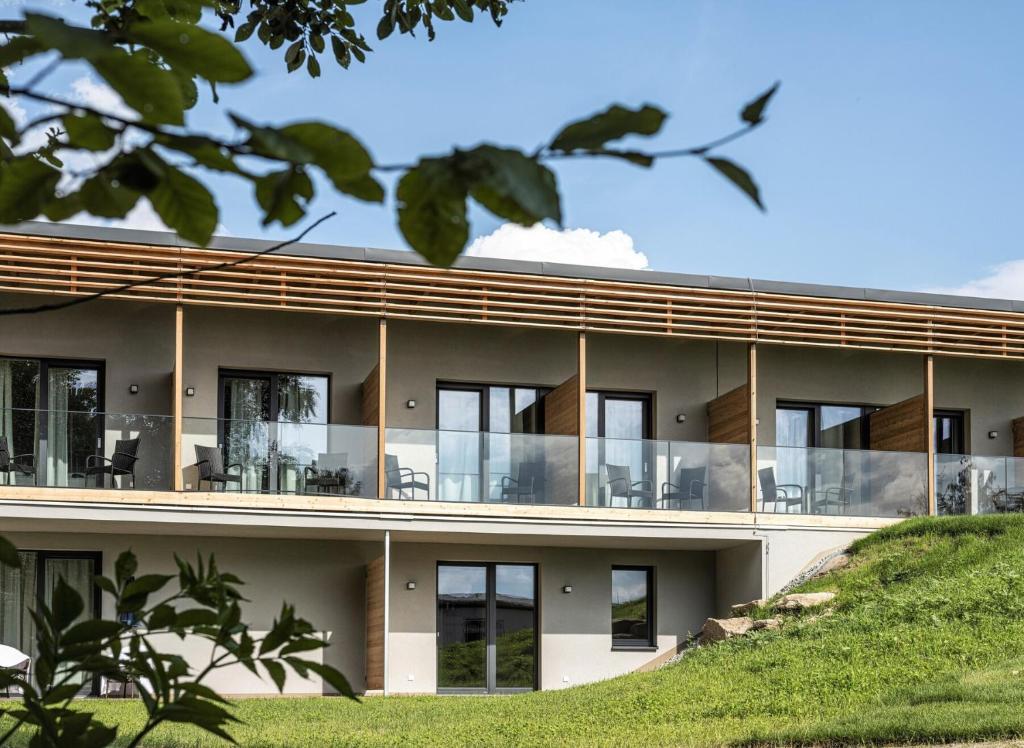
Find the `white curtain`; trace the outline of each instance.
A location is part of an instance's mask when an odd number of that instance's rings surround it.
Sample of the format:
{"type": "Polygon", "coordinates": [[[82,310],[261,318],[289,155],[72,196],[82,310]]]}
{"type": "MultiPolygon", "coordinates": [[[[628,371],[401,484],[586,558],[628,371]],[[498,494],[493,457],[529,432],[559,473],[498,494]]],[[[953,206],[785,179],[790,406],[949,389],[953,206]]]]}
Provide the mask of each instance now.
{"type": "Polygon", "coordinates": [[[267,423],[259,419],[262,413],[262,391],[266,384],[257,380],[234,379],[230,381],[229,396],[229,412],[230,422],[226,424],[229,446],[225,461],[226,465],[237,463],[242,465],[242,490],[261,490],[262,484],[263,467],[267,458],[268,446],[267,423]]]}
{"type": "MultiPolygon", "coordinates": [[[[47,605],[52,606],[53,596],[58,584],[59,579],[63,578],[66,583],[80,594],[85,604],[81,615],[76,619],[75,623],[91,618],[93,611],[93,563],[91,559],[74,558],[62,559],[50,559],[45,560],[44,579],[44,599],[47,605]]],[[[73,681],[82,685],[88,685],[87,677],[84,675],[73,681]]]]}
{"type": "Polygon", "coordinates": [[[70,456],[69,387],[67,376],[63,370],[51,370],[48,380],[47,445],[47,486],[68,486],[70,456]]]}
{"type": "Polygon", "coordinates": [[[34,634],[34,627],[29,610],[35,598],[36,587],[37,557],[35,553],[19,552],[18,556],[21,563],[21,569],[16,569],[6,566],[0,566],[0,643],[13,647],[35,659],[34,634]]]}

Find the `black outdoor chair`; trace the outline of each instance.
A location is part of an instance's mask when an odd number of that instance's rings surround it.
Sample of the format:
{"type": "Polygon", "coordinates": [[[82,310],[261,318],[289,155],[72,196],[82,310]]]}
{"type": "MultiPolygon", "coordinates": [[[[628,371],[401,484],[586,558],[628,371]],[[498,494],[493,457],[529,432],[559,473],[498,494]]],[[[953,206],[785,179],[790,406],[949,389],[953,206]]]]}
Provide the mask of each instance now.
{"type": "Polygon", "coordinates": [[[706,473],[706,467],[680,468],[679,472],[678,483],[666,482],[661,485],[661,495],[658,501],[658,508],[676,510],[688,510],[701,511],[705,509],[705,497],[707,486],[705,481],[706,473]]]}
{"type": "Polygon", "coordinates": [[[347,478],[348,469],[347,465],[348,453],[330,454],[320,453],[317,461],[304,468],[304,483],[306,492],[327,493],[340,493],[342,489],[343,478],[347,478]]]}
{"type": "Polygon", "coordinates": [[[385,454],[385,463],[386,489],[384,496],[390,498],[390,491],[398,491],[398,498],[407,498],[403,495],[403,491],[410,491],[410,498],[415,500],[417,489],[426,493],[426,500],[430,500],[430,476],[424,472],[417,472],[410,468],[404,468],[400,466],[396,455],[385,454]]]}
{"type": "Polygon", "coordinates": [[[538,495],[542,494],[544,475],[544,467],[542,463],[528,462],[521,462],[518,466],[517,477],[506,476],[502,477],[501,492],[501,502],[536,503],[538,495]]]}
{"type": "Polygon", "coordinates": [[[11,455],[7,437],[0,434],[0,474],[4,475],[5,483],[10,484],[13,476],[21,475],[33,478],[33,485],[37,484],[37,473],[35,463],[35,458],[34,454],[11,455]]]}
{"type": "Polygon", "coordinates": [[[137,462],[140,443],[140,437],[132,439],[116,441],[113,455],[109,458],[99,455],[89,455],[86,460],[86,466],[84,476],[86,480],[91,476],[96,476],[96,487],[101,488],[105,486],[105,475],[111,475],[111,488],[117,488],[117,477],[121,478],[121,489],[125,488],[125,484],[129,483],[131,488],[135,489],[135,466],[137,462]]]}
{"type": "Polygon", "coordinates": [[[230,464],[225,469],[223,453],[220,448],[196,445],[195,448],[197,461],[195,465],[198,470],[199,476],[197,488],[201,489],[203,481],[208,482],[212,491],[215,484],[220,483],[223,491],[227,491],[227,483],[237,484],[239,489],[242,490],[242,465],[238,463],[230,464]],[[233,468],[238,468],[237,474],[230,472],[233,468]]]}
{"type": "Polygon", "coordinates": [[[632,481],[629,466],[622,466],[607,464],[606,468],[607,476],[607,484],[609,491],[609,506],[615,498],[626,498],[627,507],[634,508],[651,508],[653,504],[653,483],[649,480],[632,481]],[[634,507],[634,500],[638,501],[634,507]]]}
{"type": "Polygon", "coordinates": [[[772,512],[778,512],[778,505],[783,504],[783,513],[789,513],[790,507],[795,506],[802,511],[804,503],[804,488],[796,484],[776,484],[774,468],[768,467],[758,470],[758,475],[761,488],[761,511],[768,512],[767,504],[773,504],[772,512]]]}
{"type": "Polygon", "coordinates": [[[1024,511],[1024,488],[1018,487],[1012,487],[995,493],[992,497],[993,508],[999,513],[1018,513],[1024,511]]]}

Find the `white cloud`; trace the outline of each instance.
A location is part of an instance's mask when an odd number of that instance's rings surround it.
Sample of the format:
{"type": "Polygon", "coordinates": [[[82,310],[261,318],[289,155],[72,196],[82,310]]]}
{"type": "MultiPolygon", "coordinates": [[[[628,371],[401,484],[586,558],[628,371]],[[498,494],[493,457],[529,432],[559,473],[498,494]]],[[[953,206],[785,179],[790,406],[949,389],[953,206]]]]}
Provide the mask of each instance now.
{"type": "Polygon", "coordinates": [[[466,252],[467,256],[511,259],[631,269],[649,269],[648,259],[645,254],[636,250],[632,238],[623,231],[615,230],[603,234],[589,229],[573,229],[557,230],[538,224],[528,228],[513,224],[504,224],[490,234],[475,239],[466,252]]]}
{"type": "Polygon", "coordinates": [[[1024,260],[1012,260],[990,268],[987,274],[979,278],[968,281],[961,285],[953,287],[932,289],[934,292],[979,297],[1024,300],[1024,260]]]}
{"type": "Polygon", "coordinates": [[[137,115],[125,105],[120,95],[105,83],[97,81],[90,76],[84,75],[71,81],[72,99],[76,103],[123,118],[134,119],[137,115]]]}

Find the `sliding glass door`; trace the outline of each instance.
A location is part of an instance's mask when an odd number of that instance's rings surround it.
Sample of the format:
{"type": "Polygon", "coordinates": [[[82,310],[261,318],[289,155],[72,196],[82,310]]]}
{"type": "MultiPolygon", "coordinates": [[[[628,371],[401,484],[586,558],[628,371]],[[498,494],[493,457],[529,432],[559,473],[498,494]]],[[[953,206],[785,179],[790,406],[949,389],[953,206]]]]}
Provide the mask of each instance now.
{"type": "MultiPolygon", "coordinates": [[[[617,506],[643,505],[620,494],[640,481],[653,481],[652,429],[652,403],[650,395],[639,393],[586,392],[587,474],[592,477],[588,481],[589,491],[597,491],[597,495],[588,496],[588,505],[617,506]],[[608,485],[607,472],[621,477],[612,486],[608,485]]],[[[643,488],[652,493],[651,483],[644,483],[643,488]]]]}
{"type": "Polygon", "coordinates": [[[438,566],[437,586],[438,630],[438,691],[443,692],[497,692],[531,690],[536,687],[538,652],[536,566],[526,564],[461,563],[443,563],[438,566]]]}
{"type": "Polygon", "coordinates": [[[327,429],[323,427],[329,420],[329,376],[319,375],[222,370],[220,376],[221,441],[227,465],[238,464],[242,466],[242,489],[249,491],[281,491],[298,490],[297,477],[306,465],[310,465],[327,451],[327,429]]]}

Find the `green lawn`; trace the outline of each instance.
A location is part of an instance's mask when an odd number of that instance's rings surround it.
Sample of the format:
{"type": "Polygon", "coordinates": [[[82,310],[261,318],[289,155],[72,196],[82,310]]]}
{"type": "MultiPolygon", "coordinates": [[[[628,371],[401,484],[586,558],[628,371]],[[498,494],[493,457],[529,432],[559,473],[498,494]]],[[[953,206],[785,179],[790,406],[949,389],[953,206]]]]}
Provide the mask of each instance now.
{"type": "MultiPolygon", "coordinates": [[[[917,519],[880,532],[856,544],[854,562],[844,570],[805,585],[806,590],[832,589],[839,593],[835,615],[816,620],[796,619],[777,632],[768,631],[695,652],[675,666],[564,691],[489,698],[457,697],[371,698],[358,705],[340,699],[250,700],[238,702],[237,715],[246,722],[234,731],[240,743],[249,746],[419,746],[580,745],[629,746],[770,743],[933,742],[1024,736],[1024,517],[917,519]]],[[[217,746],[217,741],[186,728],[171,725],[156,732],[150,746],[217,746]]],[[[130,726],[139,721],[138,704],[112,701],[88,703],[102,718],[130,726]]]]}

